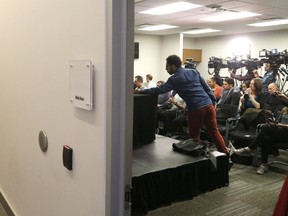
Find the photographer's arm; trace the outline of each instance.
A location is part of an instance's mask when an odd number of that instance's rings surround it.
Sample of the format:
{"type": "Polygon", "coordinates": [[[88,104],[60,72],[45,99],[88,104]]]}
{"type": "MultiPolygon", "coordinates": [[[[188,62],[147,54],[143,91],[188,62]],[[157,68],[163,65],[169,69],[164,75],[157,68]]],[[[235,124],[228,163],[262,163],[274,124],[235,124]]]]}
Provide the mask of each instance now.
{"type": "Polygon", "coordinates": [[[287,124],[279,123],[275,123],[274,126],[281,128],[288,128],[288,125],[287,124]]]}
{"type": "Polygon", "coordinates": [[[235,74],[236,70],[234,69],[230,70],[229,71],[229,72],[232,78],[237,80],[242,81],[251,80],[251,76],[247,73],[243,76],[241,75],[237,75],[235,74]]]}

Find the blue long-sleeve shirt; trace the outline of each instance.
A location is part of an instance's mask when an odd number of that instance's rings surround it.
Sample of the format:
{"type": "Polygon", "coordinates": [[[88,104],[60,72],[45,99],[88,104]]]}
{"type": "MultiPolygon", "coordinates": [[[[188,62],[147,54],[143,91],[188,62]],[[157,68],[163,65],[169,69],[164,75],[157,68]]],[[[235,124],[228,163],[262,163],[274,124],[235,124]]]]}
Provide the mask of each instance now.
{"type": "Polygon", "coordinates": [[[166,83],[158,87],[143,90],[139,93],[156,94],[160,94],[168,92],[172,90],[176,91],[179,95],[186,103],[188,111],[196,110],[211,104],[215,104],[216,100],[214,95],[211,89],[208,85],[204,79],[196,69],[190,69],[179,67],[174,74],[170,76],[166,83]]]}
{"type": "Polygon", "coordinates": [[[267,72],[266,72],[263,77],[262,80],[262,85],[263,91],[264,93],[268,93],[268,85],[271,83],[276,82],[276,76],[275,76],[273,71],[272,70],[267,72]]]}

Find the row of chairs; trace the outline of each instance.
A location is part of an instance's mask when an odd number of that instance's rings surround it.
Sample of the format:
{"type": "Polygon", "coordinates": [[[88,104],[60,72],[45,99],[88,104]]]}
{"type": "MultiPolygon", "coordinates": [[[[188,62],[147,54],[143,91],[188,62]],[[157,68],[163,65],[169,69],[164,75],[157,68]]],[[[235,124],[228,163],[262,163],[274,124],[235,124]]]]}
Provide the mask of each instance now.
{"type": "MultiPolygon", "coordinates": [[[[231,144],[236,147],[243,147],[247,146],[254,140],[261,129],[263,122],[266,118],[272,117],[273,114],[264,110],[259,110],[256,114],[251,112],[249,117],[249,113],[245,116],[246,115],[238,116],[237,115],[227,118],[225,124],[225,128],[219,128],[220,132],[224,135],[226,146],[229,146],[231,144]],[[250,117],[254,115],[254,119],[250,117]],[[225,132],[222,130],[225,129],[225,132]],[[248,123],[247,121],[248,118],[248,123]]],[[[260,162],[260,156],[261,146],[253,152],[253,156],[251,159],[251,164],[257,166],[260,162]]],[[[288,152],[288,141],[282,142],[273,143],[275,150],[279,151],[278,150],[288,152]]],[[[274,160],[268,163],[268,165],[279,164],[288,166],[288,157],[287,160],[282,161],[278,160],[274,160]]]]}

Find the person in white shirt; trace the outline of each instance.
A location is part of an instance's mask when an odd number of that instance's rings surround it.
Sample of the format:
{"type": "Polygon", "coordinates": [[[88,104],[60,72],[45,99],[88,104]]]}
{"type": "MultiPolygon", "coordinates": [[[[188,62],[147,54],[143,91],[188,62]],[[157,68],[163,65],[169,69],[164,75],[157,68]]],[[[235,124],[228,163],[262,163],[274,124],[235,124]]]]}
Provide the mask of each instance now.
{"type": "Polygon", "coordinates": [[[146,77],[147,86],[148,90],[150,88],[156,87],[157,86],[155,82],[152,81],[153,77],[151,74],[147,74],[146,77]]]}

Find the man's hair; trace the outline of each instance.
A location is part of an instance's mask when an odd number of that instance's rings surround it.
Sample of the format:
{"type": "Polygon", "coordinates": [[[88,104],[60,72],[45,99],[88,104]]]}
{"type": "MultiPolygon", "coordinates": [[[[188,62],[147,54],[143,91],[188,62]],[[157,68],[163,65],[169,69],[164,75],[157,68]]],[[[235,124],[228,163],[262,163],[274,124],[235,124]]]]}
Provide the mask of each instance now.
{"type": "Polygon", "coordinates": [[[147,78],[150,80],[154,79],[152,78],[154,77],[150,74],[147,74],[146,77],[147,78]]]}
{"type": "Polygon", "coordinates": [[[157,82],[157,84],[160,83],[161,85],[166,84],[164,83],[166,82],[161,80],[157,82]]]}
{"type": "Polygon", "coordinates": [[[214,82],[216,82],[216,78],[215,77],[211,77],[207,79],[210,80],[214,82]]]}
{"type": "Polygon", "coordinates": [[[166,58],[166,62],[168,65],[172,65],[174,64],[176,68],[182,67],[181,66],[182,62],[179,56],[175,55],[171,55],[166,58]]]}
{"type": "Polygon", "coordinates": [[[224,81],[228,83],[230,85],[234,86],[235,85],[234,80],[235,79],[229,78],[225,78],[224,81]]]}
{"type": "Polygon", "coordinates": [[[267,86],[271,85],[275,87],[278,92],[279,89],[279,85],[276,83],[271,83],[267,86]]]}
{"type": "Polygon", "coordinates": [[[142,83],[143,83],[143,77],[139,75],[135,76],[136,81],[138,81],[142,83]]]}

